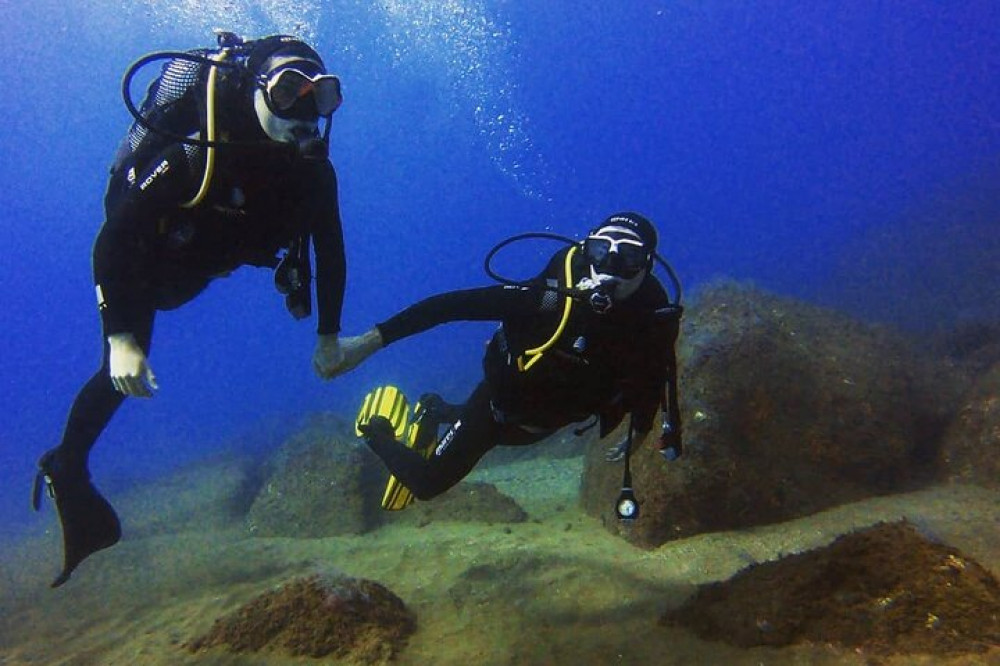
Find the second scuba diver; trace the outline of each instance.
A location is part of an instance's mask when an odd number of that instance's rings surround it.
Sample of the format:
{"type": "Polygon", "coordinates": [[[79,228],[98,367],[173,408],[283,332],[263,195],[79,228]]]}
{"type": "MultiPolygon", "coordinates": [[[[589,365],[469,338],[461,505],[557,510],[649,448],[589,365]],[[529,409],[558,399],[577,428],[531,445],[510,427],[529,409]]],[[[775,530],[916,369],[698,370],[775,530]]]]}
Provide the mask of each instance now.
{"type": "Polygon", "coordinates": [[[632,439],[643,441],[653,427],[658,409],[663,408],[663,426],[659,434],[660,451],[670,460],[682,453],[675,347],[682,312],[677,278],[669,271],[679,294],[673,302],[653,271],[658,235],[651,221],[636,213],[624,212],[609,216],[581,242],[556,252],[543,272],[530,281],[439,294],[414,304],[360,336],[342,339],[345,356],[342,372],[355,367],[380,348],[449,321],[493,320],[502,322],[490,341],[483,361],[484,377],[463,405],[449,405],[434,393],[422,396],[415,416],[421,433],[408,434],[397,419],[400,409],[384,398],[383,388],[368,395],[356,428],[393,475],[382,506],[402,509],[405,501],[392,506],[391,487],[396,480],[420,500],[431,499],[460,482],[489,450],[498,445],[533,445],[565,426],[597,416],[603,438],[631,413],[628,435],[609,457],[626,459],[626,479],[616,509],[621,519],[635,518],[638,507],[631,492],[627,460],[632,439]],[[450,426],[437,440],[439,424],[450,426]]]}
{"type": "Polygon", "coordinates": [[[310,243],[314,249],[318,313],[318,341],[312,362],[318,376],[331,379],[343,359],[338,339],[346,272],[336,174],[327,154],[331,116],[341,102],[340,84],[313,48],[295,37],[279,35],[246,42],[231,33],[218,33],[219,48],[151,54],[136,63],[125,76],[125,101],[135,118],[113,164],[104,203],[106,216],[93,248],[94,281],[105,343],[102,365],[79,392],[69,414],[61,444],[41,457],[32,500],[38,510],[43,486],[55,500],[63,532],[64,566],[52,587],[63,584],[84,558],[119,541],[122,526],[113,508],[92,484],[87,461],[92,447],[126,396],[149,397],[157,387],[148,360],[156,311],[175,309],[193,299],[213,281],[244,265],[275,268],[275,283],[296,319],[311,313],[310,243]],[[159,77],[151,84],[140,111],[132,105],[128,85],[137,68],[155,60],[168,60],[159,77]],[[320,133],[320,120],[326,118],[326,133],[320,133]]]}

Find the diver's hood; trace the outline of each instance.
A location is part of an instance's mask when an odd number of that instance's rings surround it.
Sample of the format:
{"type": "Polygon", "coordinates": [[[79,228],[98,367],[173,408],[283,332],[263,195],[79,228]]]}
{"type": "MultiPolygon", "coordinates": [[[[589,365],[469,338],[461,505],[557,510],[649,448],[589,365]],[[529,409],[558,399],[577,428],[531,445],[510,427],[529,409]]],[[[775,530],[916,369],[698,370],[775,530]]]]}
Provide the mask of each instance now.
{"type": "Polygon", "coordinates": [[[281,57],[313,61],[325,69],[323,61],[319,54],[310,46],[298,38],[288,35],[274,35],[249,41],[250,52],[247,59],[247,68],[256,75],[264,74],[267,61],[277,57],[281,57]]]}

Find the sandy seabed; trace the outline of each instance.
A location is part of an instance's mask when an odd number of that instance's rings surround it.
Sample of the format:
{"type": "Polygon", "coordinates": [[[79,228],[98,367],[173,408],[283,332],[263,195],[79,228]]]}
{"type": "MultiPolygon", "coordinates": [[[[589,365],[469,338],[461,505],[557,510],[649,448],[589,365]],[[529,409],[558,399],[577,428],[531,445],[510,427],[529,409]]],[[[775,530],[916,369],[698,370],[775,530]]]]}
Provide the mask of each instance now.
{"type": "MultiPolygon", "coordinates": [[[[56,519],[50,510],[46,532],[5,548],[0,563],[0,664],[64,665],[167,664],[273,665],[351,662],[265,654],[235,655],[219,650],[194,655],[182,646],[211,627],[214,620],[281,582],[319,569],[377,580],[399,595],[417,615],[418,629],[394,662],[403,665],[620,664],[872,664],[867,655],[829,645],[745,649],[702,641],[686,630],[663,627],[656,622],[666,609],[678,607],[700,584],[726,579],[751,564],[826,545],[837,536],[857,528],[906,517],[928,535],[960,549],[996,575],[1000,573],[1000,493],[969,486],[946,486],[851,504],[788,523],[749,530],[701,535],[645,552],[612,535],[579,509],[577,498],[582,459],[542,459],[477,470],[473,479],[491,482],[518,501],[532,517],[528,522],[512,525],[439,522],[420,527],[393,524],[364,535],[318,539],[253,538],[240,528],[207,532],[192,531],[141,538],[126,538],[116,547],[91,557],[62,589],[47,588],[61,555],[56,519]]],[[[878,661],[887,664],[1000,664],[1000,650],[948,659],[916,655],[878,661]]]]}

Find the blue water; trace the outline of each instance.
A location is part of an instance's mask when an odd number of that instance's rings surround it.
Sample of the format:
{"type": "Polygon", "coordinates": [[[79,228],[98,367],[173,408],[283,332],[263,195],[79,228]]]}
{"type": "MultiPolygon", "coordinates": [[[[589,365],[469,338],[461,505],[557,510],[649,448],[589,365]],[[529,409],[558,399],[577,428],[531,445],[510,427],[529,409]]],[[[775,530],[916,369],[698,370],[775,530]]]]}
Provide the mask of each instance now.
{"type": "MultiPolygon", "coordinates": [[[[100,361],[100,333],[90,273],[90,247],[100,223],[107,165],[130,120],[119,96],[120,77],[130,62],[148,51],[209,46],[215,26],[254,36],[291,31],[312,40],[344,83],[345,103],[336,114],[331,155],[339,173],[349,268],[344,334],[356,334],[427,294],[486,283],[480,260],[494,243],[513,233],[541,229],[576,236],[615,209],[640,210],[659,223],[664,253],[689,289],[720,276],[748,279],[779,293],[838,305],[877,320],[891,302],[893,323],[913,322],[930,280],[860,278],[861,291],[838,292],[857,255],[873,275],[897,265],[920,274],[913,257],[936,256],[935,270],[964,289],[938,315],[943,324],[973,315],[989,316],[1000,292],[997,197],[976,194],[996,190],[1000,138],[1000,5],[992,1],[816,2],[569,2],[292,0],[111,3],[11,0],[0,4],[1,60],[0,182],[5,184],[0,212],[0,303],[4,317],[0,372],[0,530],[48,521],[28,513],[28,491],[36,457],[58,442],[71,399],[100,361]],[[961,256],[938,257],[941,238],[920,211],[961,198],[961,256]],[[883,239],[913,236],[914,246],[883,239]]],[[[350,415],[370,385],[393,380],[413,394],[432,388],[457,401],[475,384],[489,324],[457,324],[396,345],[346,377],[324,384],[310,370],[315,323],[289,319],[266,271],[244,269],[183,309],[158,317],[151,361],[162,388],[153,400],[127,402],[94,450],[92,468],[101,487],[162,473],[225,446],[265,448],[307,413],[327,409],[350,415]]],[[[505,254],[504,269],[527,276],[553,247],[527,245],[505,254]]]]}

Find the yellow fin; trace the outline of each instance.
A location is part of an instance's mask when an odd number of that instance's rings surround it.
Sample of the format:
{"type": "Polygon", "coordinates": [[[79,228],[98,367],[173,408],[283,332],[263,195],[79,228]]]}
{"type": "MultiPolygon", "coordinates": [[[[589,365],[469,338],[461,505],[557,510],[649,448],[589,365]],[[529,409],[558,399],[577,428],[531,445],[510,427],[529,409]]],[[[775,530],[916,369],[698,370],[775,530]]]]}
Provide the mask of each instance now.
{"type": "Polygon", "coordinates": [[[409,414],[409,409],[407,399],[399,389],[390,385],[377,387],[366,395],[361,408],[357,416],[355,432],[358,436],[362,436],[360,426],[365,425],[375,416],[382,416],[389,420],[397,439],[402,438],[407,429],[409,414]]]}

